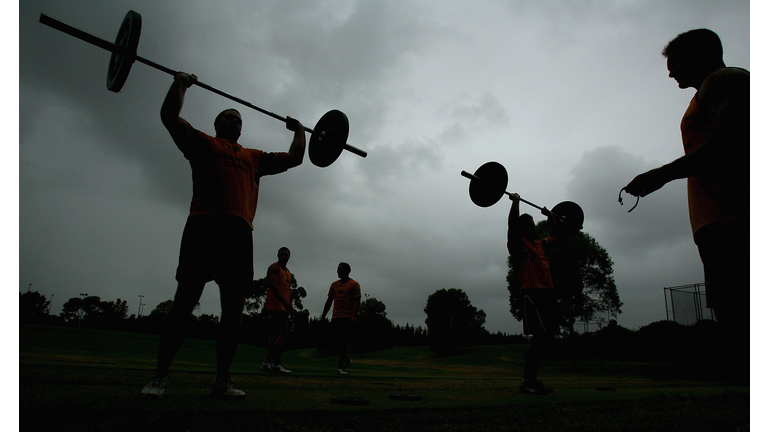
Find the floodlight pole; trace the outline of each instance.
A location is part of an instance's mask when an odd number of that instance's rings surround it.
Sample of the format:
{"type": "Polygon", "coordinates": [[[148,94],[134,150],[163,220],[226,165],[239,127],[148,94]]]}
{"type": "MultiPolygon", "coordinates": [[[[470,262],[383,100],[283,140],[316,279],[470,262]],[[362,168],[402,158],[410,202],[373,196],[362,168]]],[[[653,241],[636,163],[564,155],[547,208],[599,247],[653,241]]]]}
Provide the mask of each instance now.
{"type": "Polygon", "coordinates": [[[142,305],[142,298],[145,296],[143,295],[139,295],[138,294],[139,300],[140,298],[138,311],[137,318],[140,317],[141,317],[142,305]]]}

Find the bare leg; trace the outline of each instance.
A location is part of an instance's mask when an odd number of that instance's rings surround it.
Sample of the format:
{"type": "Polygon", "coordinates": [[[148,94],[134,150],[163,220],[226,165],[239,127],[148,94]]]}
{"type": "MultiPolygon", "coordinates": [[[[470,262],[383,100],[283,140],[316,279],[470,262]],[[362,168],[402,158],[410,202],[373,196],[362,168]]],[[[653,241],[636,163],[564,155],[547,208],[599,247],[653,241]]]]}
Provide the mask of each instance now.
{"type": "Polygon", "coordinates": [[[538,373],[543,363],[544,358],[549,346],[551,340],[551,336],[544,334],[535,334],[532,338],[526,352],[523,380],[533,382],[537,380],[538,373]]]}
{"type": "Polygon", "coordinates": [[[203,282],[179,282],[173,304],[166,316],[163,323],[158,354],[158,361],[157,372],[163,374],[167,374],[171,364],[177,353],[185,337],[185,331],[190,317],[201,296],[205,283],[203,282]]]}
{"type": "Polygon", "coordinates": [[[282,348],[285,338],[283,328],[278,328],[280,329],[276,329],[275,334],[271,336],[270,343],[268,349],[268,360],[267,362],[273,365],[277,365],[282,364],[281,361],[282,348]]]}
{"type": "Polygon", "coordinates": [[[229,373],[229,369],[234,358],[239,339],[242,326],[242,311],[244,306],[246,287],[242,285],[234,285],[220,284],[220,294],[222,311],[216,343],[217,357],[217,380],[222,380],[227,378],[229,373]]]}

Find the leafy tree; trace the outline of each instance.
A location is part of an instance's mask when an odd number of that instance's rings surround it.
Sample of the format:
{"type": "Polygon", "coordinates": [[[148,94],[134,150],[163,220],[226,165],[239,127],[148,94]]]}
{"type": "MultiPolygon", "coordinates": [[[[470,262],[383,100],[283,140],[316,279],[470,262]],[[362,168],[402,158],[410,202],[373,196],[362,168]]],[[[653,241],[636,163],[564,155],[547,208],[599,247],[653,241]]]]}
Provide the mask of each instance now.
{"type": "Polygon", "coordinates": [[[115,301],[111,302],[107,301],[100,304],[101,312],[104,318],[108,320],[114,321],[123,320],[128,317],[128,305],[126,301],[119,298],[115,301]]]}
{"type": "MultiPolygon", "coordinates": [[[[608,314],[611,318],[616,319],[623,304],[620,300],[613,275],[613,263],[607,251],[597,243],[595,239],[588,234],[580,231],[571,237],[559,240],[556,246],[550,250],[548,255],[559,308],[562,315],[562,325],[573,335],[575,321],[590,321],[599,315],[608,314]]],[[[519,294],[519,284],[514,263],[509,258],[508,263],[510,268],[507,279],[510,296],[510,310],[515,318],[522,321],[523,315],[523,306],[519,294]]],[[[547,221],[540,221],[535,228],[541,240],[548,235],[547,221]]]]}
{"type": "Polygon", "coordinates": [[[73,297],[66,301],[62,306],[62,311],[60,315],[67,323],[76,319],[80,320],[84,317],[85,312],[83,308],[83,299],[79,297],[73,297]]]}
{"type": "Polygon", "coordinates": [[[438,354],[448,354],[453,353],[460,347],[470,345],[474,340],[485,332],[484,326],[486,317],[485,312],[473,307],[466,293],[460,289],[452,288],[438,290],[429,296],[424,310],[427,315],[426,322],[432,351],[438,354]]]}
{"type": "Polygon", "coordinates": [[[19,313],[20,321],[25,322],[36,322],[47,317],[50,303],[43,295],[36,291],[34,292],[29,291],[25,293],[20,293],[19,304],[19,313]]]}
{"type": "Polygon", "coordinates": [[[164,317],[168,312],[173,304],[173,300],[169,299],[160,303],[150,312],[149,317],[164,317]]]}
{"type": "Polygon", "coordinates": [[[78,297],[74,297],[65,302],[62,308],[61,317],[67,322],[78,320],[78,323],[84,323],[92,327],[100,327],[105,326],[114,327],[120,325],[121,321],[128,319],[128,306],[127,302],[118,298],[116,301],[101,301],[100,297],[96,296],[89,296],[84,298],[78,297]]]}
{"type": "Polygon", "coordinates": [[[393,346],[392,337],[392,322],[387,317],[385,304],[379,300],[366,294],[365,300],[361,302],[358,312],[359,334],[357,346],[364,351],[370,351],[387,348],[393,346]]]}

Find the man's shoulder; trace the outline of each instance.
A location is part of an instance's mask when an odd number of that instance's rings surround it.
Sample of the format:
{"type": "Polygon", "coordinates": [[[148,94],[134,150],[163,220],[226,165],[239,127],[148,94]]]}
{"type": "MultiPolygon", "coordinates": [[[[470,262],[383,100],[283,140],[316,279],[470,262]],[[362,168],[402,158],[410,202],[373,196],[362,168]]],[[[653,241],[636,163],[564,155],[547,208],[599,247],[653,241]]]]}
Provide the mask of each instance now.
{"type": "Polygon", "coordinates": [[[750,77],[750,73],[748,70],[738,67],[725,67],[718,69],[709,75],[708,75],[702,84],[702,90],[727,89],[735,89],[744,86],[748,89],[750,77]]]}
{"type": "Polygon", "coordinates": [[[702,104],[712,106],[717,106],[726,103],[748,103],[750,84],[750,73],[745,69],[734,67],[725,67],[717,70],[710,74],[703,82],[699,91],[696,96],[697,100],[702,104]]]}

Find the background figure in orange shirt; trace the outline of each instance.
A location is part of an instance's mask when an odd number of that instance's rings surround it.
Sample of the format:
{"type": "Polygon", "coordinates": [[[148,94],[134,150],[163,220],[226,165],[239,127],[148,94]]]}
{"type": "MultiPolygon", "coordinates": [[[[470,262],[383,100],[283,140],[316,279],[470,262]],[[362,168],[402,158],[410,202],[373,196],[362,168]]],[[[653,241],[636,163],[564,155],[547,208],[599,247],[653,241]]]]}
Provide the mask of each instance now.
{"type": "Polygon", "coordinates": [[[681,121],[681,132],[684,152],[683,156],[667,164],[637,176],[624,189],[632,195],[643,197],[659,189],[669,182],[678,179],[687,178],[689,213],[694,242],[698,247],[704,270],[707,307],[712,308],[729,338],[735,338],[738,342],[732,345],[733,375],[743,371],[748,373],[750,316],[750,220],[749,199],[750,177],[750,73],[742,68],[725,67],[722,44],[717,34],[707,29],[696,29],[681,34],[668,43],[661,54],[667,59],[669,77],[675,79],[681,89],[693,87],[696,91],[681,121]]]}
{"type": "Polygon", "coordinates": [[[291,286],[292,276],[286,265],[291,256],[288,247],[281,247],[278,252],[278,261],[270,265],[267,272],[267,281],[268,287],[266,301],[266,310],[269,330],[268,353],[261,369],[281,374],[290,374],[293,372],[283,367],[281,360],[282,348],[286,337],[290,330],[289,314],[293,315],[297,314],[291,304],[291,286]]]}
{"type": "MultiPolygon", "coordinates": [[[[547,395],[554,392],[537,379],[539,370],[555,336],[560,334],[558,308],[548,260],[546,253],[555,243],[556,225],[553,218],[549,217],[550,236],[542,240],[537,240],[536,228],[532,217],[527,214],[519,215],[520,195],[511,193],[512,206],[509,213],[507,246],[520,286],[519,294],[523,299],[524,334],[532,336],[526,352],[523,379],[519,387],[520,394],[547,395]]],[[[550,217],[550,212],[544,207],[541,213],[550,217]]]]}
{"type": "Polygon", "coordinates": [[[182,236],[176,279],[178,283],[172,306],[164,319],[159,346],[157,367],[153,376],[141,391],[142,398],[164,398],[169,368],[183,341],[186,326],[207,282],[214,280],[220,288],[221,315],[216,342],[217,366],[211,396],[218,399],[243,399],[246,393],[236,388],[229,375],[229,369],[235,354],[242,326],[242,315],[247,289],[253,284],[253,220],[258,199],[259,184],[261,176],[281,173],[302,163],[305,150],[305,130],[296,119],[287,118],[286,127],[294,132],[289,152],[270,153],[255,149],[246,148],[237,143],[241,134],[242,120],[240,113],[232,108],[222,111],[214,120],[215,138],[193,128],[180,114],[187,89],[198,80],[193,74],[177,73],[161,107],[161,119],[176,145],[190,164],[192,172],[192,199],[189,216],[182,236]]]}
{"type": "Polygon", "coordinates": [[[360,286],[355,280],[349,278],[351,268],[349,264],[342,262],[337,266],[337,274],[340,279],[332,283],[328,295],[322,315],[324,320],[333,303],[333,311],[331,323],[332,330],[337,342],[339,351],[338,375],[347,375],[346,369],[353,364],[349,357],[348,349],[352,334],[354,325],[357,321],[357,316],[360,304],[361,293],[360,286]]]}

